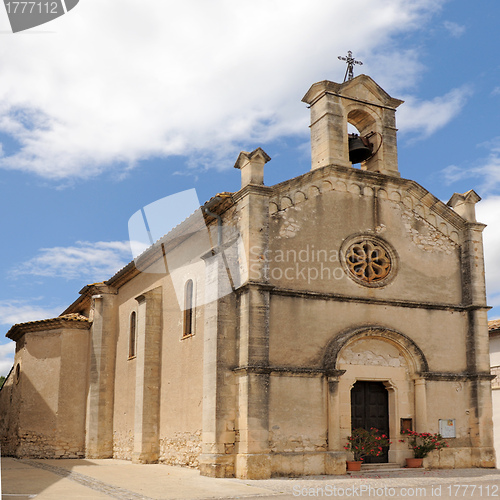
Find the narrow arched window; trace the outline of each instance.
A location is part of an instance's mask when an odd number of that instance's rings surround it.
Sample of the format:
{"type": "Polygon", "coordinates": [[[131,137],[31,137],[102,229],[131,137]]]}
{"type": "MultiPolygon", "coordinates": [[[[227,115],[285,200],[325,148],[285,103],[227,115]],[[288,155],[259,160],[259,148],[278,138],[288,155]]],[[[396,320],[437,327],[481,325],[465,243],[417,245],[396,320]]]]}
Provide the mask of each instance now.
{"type": "Polygon", "coordinates": [[[183,330],[183,337],[187,336],[192,335],[193,331],[193,282],[191,279],[186,282],[185,286],[184,295],[184,307],[183,330]]]}
{"type": "Polygon", "coordinates": [[[129,341],[129,358],[132,358],[136,356],[136,322],[137,324],[136,317],[136,311],[132,312],[130,318],[129,341]]]}

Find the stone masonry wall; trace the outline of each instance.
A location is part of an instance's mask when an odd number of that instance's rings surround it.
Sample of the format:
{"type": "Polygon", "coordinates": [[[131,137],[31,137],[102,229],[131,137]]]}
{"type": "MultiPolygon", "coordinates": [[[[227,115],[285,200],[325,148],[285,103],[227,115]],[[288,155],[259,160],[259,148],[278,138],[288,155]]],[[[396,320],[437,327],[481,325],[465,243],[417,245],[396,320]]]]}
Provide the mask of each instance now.
{"type": "Polygon", "coordinates": [[[174,437],[166,437],[160,440],[160,456],[159,461],[168,465],[179,465],[193,467],[198,467],[198,458],[201,453],[201,430],[197,430],[194,434],[186,432],[175,433],[174,437]]]}
{"type": "MultiPolygon", "coordinates": [[[[159,462],[169,465],[175,465],[193,467],[198,467],[198,458],[201,452],[201,429],[194,433],[184,432],[178,432],[172,437],[167,437],[160,439],[160,453],[159,462]]],[[[115,431],[114,435],[113,450],[113,458],[120,459],[131,460],[133,449],[133,432],[125,433],[119,433],[115,431]]]]}
{"type": "Polygon", "coordinates": [[[122,433],[115,431],[113,438],[113,458],[120,459],[131,460],[132,456],[133,448],[133,431],[126,432],[122,433]]]}
{"type": "Polygon", "coordinates": [[[18,446],[14,456],[25,458],[82,458],[86,455],[83,450],[78,448],[73,444],[53,436],[41,435],[31,431],[27,431],[19,435],[18,440],[18,446]]]}

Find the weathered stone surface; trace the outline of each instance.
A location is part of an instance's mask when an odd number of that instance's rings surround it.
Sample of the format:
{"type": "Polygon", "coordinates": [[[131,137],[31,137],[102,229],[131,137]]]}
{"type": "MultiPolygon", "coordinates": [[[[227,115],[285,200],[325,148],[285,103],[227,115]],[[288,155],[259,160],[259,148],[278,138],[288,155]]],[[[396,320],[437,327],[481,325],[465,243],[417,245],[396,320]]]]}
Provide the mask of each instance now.
{"type": "Polygon", "coordinates": [[[187,433],[178,433],[172,438],[164,438],[160,439],[160,453],[159,462],[171,465],[180,465],[192,467],[199,467],[199,456],[201,453],[201,430],[193,434],[187,433]]]}

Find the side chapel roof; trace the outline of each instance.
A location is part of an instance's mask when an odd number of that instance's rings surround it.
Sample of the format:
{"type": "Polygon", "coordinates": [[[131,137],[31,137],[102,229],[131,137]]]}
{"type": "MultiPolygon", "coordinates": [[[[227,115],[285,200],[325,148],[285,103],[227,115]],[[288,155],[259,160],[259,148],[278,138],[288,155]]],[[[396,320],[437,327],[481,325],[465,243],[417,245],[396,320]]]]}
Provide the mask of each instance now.
{"type": "Polygon", "coordinates": [[[488,322],[488,330],[490,335],[494,334],[495,336],[496,334],[500,335],[500,319],[496,319],[498,320],[492,320],[488,322]]]}
{"type": "Polygon", "coordinates": [[[26,333],[31,332],[51,330],[62,328],[68,328],[85,329],[89,327],[90,323],[88,318],[82,315],[75,313],[71,313],[52,318],[15,324],[10,329],[5,336],[14,341],[18,340],[26,333]]]}

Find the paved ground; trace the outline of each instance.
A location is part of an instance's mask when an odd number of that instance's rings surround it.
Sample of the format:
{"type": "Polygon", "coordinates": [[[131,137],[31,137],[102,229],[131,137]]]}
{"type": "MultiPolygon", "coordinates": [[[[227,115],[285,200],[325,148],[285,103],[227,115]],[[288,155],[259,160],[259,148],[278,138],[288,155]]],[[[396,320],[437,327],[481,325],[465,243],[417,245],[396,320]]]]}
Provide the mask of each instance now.
{"type": "Polygon", "coordinates": [[[257,481],[230,479],[213,479],[200,476],[197,470],[161,465],[138,465],[122,460],[21,460],[2,457],[2,500],[23,500],[35,498],[39,500],[94,500],[115,498],[128,500],[179,499],[250,498],[286,500],[304,497],[349,498],[443,498],[500,498],[500,470],[471,469],[434,471],[412,470],[342,476],[319,476],[289,479],[276,479],[257,481]]]}

